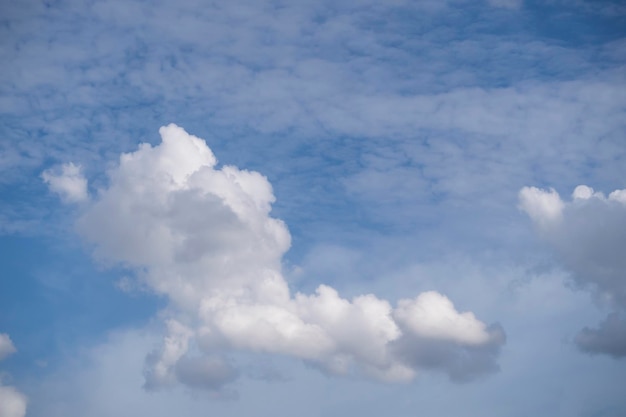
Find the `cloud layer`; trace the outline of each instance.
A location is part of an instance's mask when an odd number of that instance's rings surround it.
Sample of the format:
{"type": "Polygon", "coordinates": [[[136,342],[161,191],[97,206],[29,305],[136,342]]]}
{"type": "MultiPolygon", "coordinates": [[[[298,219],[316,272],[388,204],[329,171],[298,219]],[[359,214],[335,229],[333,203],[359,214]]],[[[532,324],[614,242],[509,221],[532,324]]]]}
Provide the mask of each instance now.
{"type": "Polygon", "coordinates": [[[455,380],[462,381],[497,370],[497,355],[506,338],[499,325],[487,326],[469,312],[459,313],[449,299],[434,291],[398,301],[396,306],[371,294],[344,299],[330,286],[320,285],[313,294],[292,293],[282,273],[282,257],[290,246],[290,233],[283,222],[270,216],[271,205],[275,199],[270,183],[261,174],[226,165],[218,167],[216,158],[205,142],[173,124],[160,129],[162,143],[157,146],[142,144],[137,151],[122,155],[118,166],[109,171],[109,183],[85,208],[77,224],[78,232],[94,245],[94,256],[106,262],[120,263],[136,270],[144,284],[170,301],[165,317],[167,330],[161,348],[149,354],[146,360],[146,387],[154,389],[180,382],[191,387],[215,390],[237,378],[239,372],[228,356],[228,352],[243,351],[273,353],[299,358],[330,374],[362,374],[382,380],[409,381],[422,369],[443,371],[455,380]]]}
{"type": "MultiPolygon", "coordinates": [[[[575,283],[592,291],[599,300],[618,310],[626,311],[626,190],[615,190],[607,196],[585,185],[580,185],[573,191],[571,201],[565,202],[554,189],[544,190],[533,187],[525,187],[519,192],[520,208],[528,214],[535,224],[540,235],[553,249],[557,257],[571,274],[575,283]]],[[[584,328],[576,338],[576,342],[582,350],[594,353],[606,353],[616,357],[626,356],[626,339],[621,336],[625,327],[624,323],[617,313],[613,313],[596,329],[584,328]]]]}

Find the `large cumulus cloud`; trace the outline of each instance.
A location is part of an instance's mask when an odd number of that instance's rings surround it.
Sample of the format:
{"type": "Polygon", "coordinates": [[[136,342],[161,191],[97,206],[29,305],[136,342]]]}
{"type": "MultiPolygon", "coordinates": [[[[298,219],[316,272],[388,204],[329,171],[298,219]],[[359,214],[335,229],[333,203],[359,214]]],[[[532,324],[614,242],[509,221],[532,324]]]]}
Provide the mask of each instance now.
{"type": "Polygon", "coordinates": [[[370,293],[346,300],[331,286],[320,285],[313,294],[292,293],[282,273],[282,257],[290,246],[290,235],[285,223],[269,215],[274,198],[271,185],[262,174],[226,165],[218,166],[216,158],[205,142],[173,124],[160,129],[162,143],[157,146],[142,144],[135,152],[122,155],[118,165],[109,172],[109,184],[83,206],[77,225],[78,232],[93,245],[95,256],[104,261],[120,263],[136,270],[139,278],[152,290],[167,297],[170,306],[163,313],[166,331],[162,345],[147,356],[145,374],[147,388],[154,389],[178,383],[192,387],[216,390],[237,378],[239,370],[228,353],[239,351],[281,354],[301,359],[330,374],[359,374],[387,381],[409,381],[422,369],[443,371],[455,380],[467,380],[496,370],[498,353],[504,341],[504,333],[498,325],[488,326],[469,312],[459,313],[448,298],[436,292],[428,292],[398,301],[395,305],[370,293]]]}
{"type": "Polygon", "coordinates": [[[570,201],[563,201],[555,189],[544,190],[533,187],[525,187],[519,192],[520,208],[528,214],[535,224],[539,234],[553,249],[557,257],[570,272],[575,283],[581,287],[589,289],[602,301],[616,309],[597,329],[584,328],[574,340],[583,351],[594,353],[604,353],[617,357],[626,357],[626,338],[621,336],[626,328],[625,320],[619,317],[626,309],[626,190],[615,190],[607,196],[585,185],[579,185],[573,192],[570,201]]]}

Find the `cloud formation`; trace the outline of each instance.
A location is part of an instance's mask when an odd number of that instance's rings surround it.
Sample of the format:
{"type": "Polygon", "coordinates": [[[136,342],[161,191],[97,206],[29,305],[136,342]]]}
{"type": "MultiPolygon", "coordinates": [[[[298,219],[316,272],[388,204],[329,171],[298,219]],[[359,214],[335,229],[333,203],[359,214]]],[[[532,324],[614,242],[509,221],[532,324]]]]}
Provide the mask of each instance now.
{"type": "Polygon", "coordinates": [[[284,222],[269,215],[275,198],[270,184],[262,174],[226,165],[218,167],[216,158],[204,141],[171,124],[160,129],[162,143],[157,146],[142,143],[137,151],[122,155],[118,166],[109,172],[110,182],[86,208],[77,222],[78,233],[94,245],[94,256],[105,261],[119,263],[136,270],[143,283],[171,301],[165,314],[167,331],[161,347],[147,356],[145,370],[146,388],[155,389],[179,382],[191,387],[215,390],[237,378],[239,372],[228,356],[228,352],[241,351],[281,354],[301,359],[330,374],[342,375],[359,374],[387,381],[409,381],[422,369],[443,371],[455,380],[462,381],[497,370],[497,355],[505,339],[500,326],[487,326],[470,313],[459,313],[449,299],[433,291],[399,301],[396,307],[370,293],[345,300],[330,286],[320,285],[313,294],[291,293],[281,270],[283,256],[290,246],[290,234],[284,222]]]}
{"type": "MultiPolygon", "coordinates": [[[[571,201],[564,202],[554,189],[544,190],[533,187],[524,187],[519,194],[520,208],[528,214],[535,224],[540,235],[551,246],[566,269],[570,271],[574,282],[583,288],[589,289],[602,301],[619,310],[626,310],[626,189],[612,191],[608,197],[586,185],[580,185],[573,191],[571,201]]],[[[608,317],[597,329],[584,328],[576,338],[576,342],[582,350],[595,353],[603,352],[616,357],[623,356],[626,351],[626,339],[613,333],[625,327],[623,322],[615,312],[608,317]]]]}
{"type": "MultiPolygon", "coordinates": [[[[1,375],[0,376],[0,417],[25,417],[27,402],[26,396],[11,386],[3,385],[1,375]]],[[[16,352],[16,348],[13,344],[11,339],[7,333],[0,333],[0,360],[4,359],[11,354],[16,352]]]]}
{"type": "Polygon", "coordinates": [[[70,162],[58,167],[44,171],[41,176],[44,181],[49,187],[51,191],[59,195],[65,201],[75,203],[88,200],[87,181],[82,174],[80,165],[76,165],[70,162]]]}

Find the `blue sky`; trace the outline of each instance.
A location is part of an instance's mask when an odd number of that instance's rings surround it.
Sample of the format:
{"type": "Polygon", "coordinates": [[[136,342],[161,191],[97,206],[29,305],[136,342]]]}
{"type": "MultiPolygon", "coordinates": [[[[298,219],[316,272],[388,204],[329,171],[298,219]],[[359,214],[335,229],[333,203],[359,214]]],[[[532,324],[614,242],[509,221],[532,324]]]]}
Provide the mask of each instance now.
{"type": "Polygon", "coordinates": [[[612,1],[439,0],[347,1],[36,1],[27,0],[0,5],[0,353],[0,416],[221,415],[504,416],[625,416],[623,384],[626,367],[626,6],[612,1]]]}

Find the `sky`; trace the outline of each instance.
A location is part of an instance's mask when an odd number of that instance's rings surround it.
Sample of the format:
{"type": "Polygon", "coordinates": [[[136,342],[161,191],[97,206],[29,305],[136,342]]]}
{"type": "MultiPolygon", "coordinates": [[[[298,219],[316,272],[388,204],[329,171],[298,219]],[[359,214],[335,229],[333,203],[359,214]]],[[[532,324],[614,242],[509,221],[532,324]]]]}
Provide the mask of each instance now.
{"type": "Polygon", "coordinates": [[[626,82],[626,5],[606,0],[462,0],[316,1],[24,0],[0,5],[0,417],[201,416],[507,416],[618,417],[626,415],[626,82]]]}

